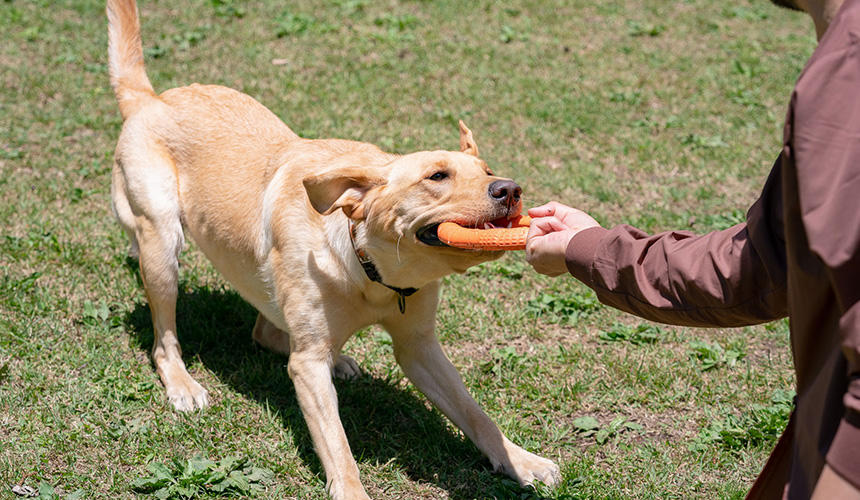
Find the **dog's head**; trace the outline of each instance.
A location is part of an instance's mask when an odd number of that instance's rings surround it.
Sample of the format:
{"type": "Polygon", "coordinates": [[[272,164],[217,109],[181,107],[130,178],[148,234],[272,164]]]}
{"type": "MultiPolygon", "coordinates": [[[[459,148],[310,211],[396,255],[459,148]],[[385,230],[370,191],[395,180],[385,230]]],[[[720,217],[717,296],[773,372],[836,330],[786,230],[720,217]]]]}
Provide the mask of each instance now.
{"type": "Polygon", "coordinates": [[[325,215],[340,209],[351,219],[364,222],[367,228],[367,249],[385,261],[378,264],[388,283],[394,286],[415,286],[454,272],[463,272],[471,266],[500,257],[503,252],[466,250],[446,246],[436,235],[436,228],[441,222],[450,221],[469,227],[507,227],[509,220],[520,215],[522,208],[520,187],[510,179],[496,176],[478,155],[478,148],[470,130],[460,121],[460,151],[423,151],[400,156],[382,167],[352,167],[338,169],[305,179],[304,184],[312,204],[317,211],[325,215]],[[403,276],[389,271],[400,267],[410,268],[409,275],[403,276]]]}

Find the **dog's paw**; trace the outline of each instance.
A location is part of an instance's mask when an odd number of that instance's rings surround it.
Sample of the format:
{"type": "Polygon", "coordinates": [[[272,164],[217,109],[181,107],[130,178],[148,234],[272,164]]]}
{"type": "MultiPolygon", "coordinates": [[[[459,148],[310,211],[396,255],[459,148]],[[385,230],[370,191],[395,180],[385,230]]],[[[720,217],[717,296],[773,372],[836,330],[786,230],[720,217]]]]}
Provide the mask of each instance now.
{"type": "Polygon", "coordinates": [[[332,481],[328,487],[328,493],[332,500],[370,500],[370,497],[368,496],[360,482],[357,480],[344,482],[338,481],[332,481]]]}
{"type": "Polygon", "coordinates": [[[559,467],[552,461],[536,455],[519,448],[518,452],[511,454],[509,466],[499,466],[500,471],[505,473],[518,481],[521,486],[529,486],[533,485],[535,481],[539,481],[548,486],[552,487],[561,482],[561,475],[559,467]]]}
{"type": "Polygon", "coordinates": [[[361,374],[360,368],[357,362],[352,358],[342,354],[338,354],[334,361],[332,368],[332,373],[336,378],[343,379],[353,379],[361,374]]]}
{"type": "Polygon", "coordinates": [[[167,392],[168,400],[175,410],[181,412],[189,412],[198,409],[202,409],[209,406],[209,400],[208,393],[201,385],[188,376],[188,379],[182,382],[173,384],[167,388],[167,392]]]}

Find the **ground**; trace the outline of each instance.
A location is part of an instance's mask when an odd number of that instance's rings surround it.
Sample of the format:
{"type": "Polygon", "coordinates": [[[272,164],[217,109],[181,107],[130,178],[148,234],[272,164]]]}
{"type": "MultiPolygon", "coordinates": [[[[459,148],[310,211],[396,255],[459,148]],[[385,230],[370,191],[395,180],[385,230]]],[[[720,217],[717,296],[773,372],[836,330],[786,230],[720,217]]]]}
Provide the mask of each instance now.
{"type": "MultiPolygon", "coordinates": [[[[742,221],[780,148],[784,114],[792,86],[815,44],[811,21],[761,0],[652,2],[575,1],[456,2],[452,0],[349,0],[294,2],[219,0],[140,1],[149,76],[158,91],[194,82],[225,84],[256,97],[303,137],[337,137],[372,142],[392,152],[458,148],[457,119],[471,127],[484,158],[495,172],[518,180],[528,206],[555,199],[587,210],[606,226],[627,222],[648,231],[720,229],[742,221]]],[[[125,258],[126,239],[109,211],[109,171],[121,121],[106,74],[106,22],[101,1],[6,0],[0,4],[3,79],[0,126],[0,444],[0,498],[12,498],[10,484],[40,485],[46,497],[127,498],[160,494],[176,498],[216,496],[220,484],[233,496],[324,498],[325,479],[297,405],[284,358],[253,346],[250,335],[256,313],[220,279],[192,244],[182,255],[179,333],[191,373],[211,392],[212,408],[188,416],[171,412],[149,358],[153,330],[135,262],[125,258]],[[232,470],[244,480],[229,484],[212,479],[215,470],[232,470]]],[[[557,490],[527,490],[492,472],[488,461],[407,382],[393,360],[388,335],[376,328],[360,332],[345,348],[365,370],[358,380],[336,382],[341,415],[365,485],[373,498],[742,498],[785,424],[793,382],[786,321],[727,331],[658,326],[601,306],[590,292],[570,278],[549,279],[535,274],[518,252],[445,280],[437,333],[473,395],[513,441],[560,464],[564,480],[557,490]]]]}

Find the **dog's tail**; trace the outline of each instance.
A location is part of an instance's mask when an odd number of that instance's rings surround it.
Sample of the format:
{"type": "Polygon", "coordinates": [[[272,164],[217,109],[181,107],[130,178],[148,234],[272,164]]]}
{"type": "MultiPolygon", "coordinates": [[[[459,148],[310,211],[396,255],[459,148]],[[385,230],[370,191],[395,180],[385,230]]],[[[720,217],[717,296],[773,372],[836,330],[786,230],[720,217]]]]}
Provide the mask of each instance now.
{"type": "Polygon", "coordinates": [[[147,100],[155,96],[154,90],[145,72],[142,44],[140,36],[140,24],[135,0],[107,0],[106,10],[108,19],[108,48],[110,81],[115,93],[123,119],[127,119],[147,100]]]}

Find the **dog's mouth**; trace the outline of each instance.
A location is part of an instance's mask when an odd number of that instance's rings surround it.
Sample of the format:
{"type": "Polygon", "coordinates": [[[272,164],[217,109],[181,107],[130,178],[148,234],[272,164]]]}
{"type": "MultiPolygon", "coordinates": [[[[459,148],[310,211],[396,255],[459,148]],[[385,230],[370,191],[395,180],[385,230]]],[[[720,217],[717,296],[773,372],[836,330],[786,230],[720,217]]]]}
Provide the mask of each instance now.
{"type": "MultiPolygon", "coordinates": [[[[519,214],[509,217],[503,217],[489,221],[475,221],[467,222],[460,219],[454,219],[441,222],[453,222],[466,228],[475,229],[484,229],[511,228],[515,220],[519,218],[519,214]]],[[[440,240],[437,231],[441,221],[421,227],[416,233],[416,238],[421,242],[430,246],[435,246],[453,248],[440,240]]]]}

